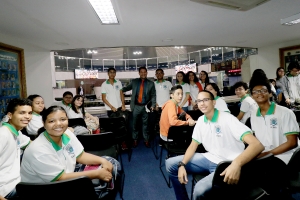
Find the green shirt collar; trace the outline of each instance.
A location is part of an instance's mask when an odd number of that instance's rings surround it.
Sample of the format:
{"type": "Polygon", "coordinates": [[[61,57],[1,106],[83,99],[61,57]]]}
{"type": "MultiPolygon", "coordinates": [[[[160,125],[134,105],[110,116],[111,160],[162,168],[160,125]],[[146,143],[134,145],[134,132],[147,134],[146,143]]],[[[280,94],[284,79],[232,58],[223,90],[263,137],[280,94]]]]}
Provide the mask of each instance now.
{"type": "MultiPolygon", "coordinates": [[[[65,103],[62,99],[62,104],[65,105],[67,105],[65,103]]],[[[71,107],[71,104],[69,104],[66,106],[71,107]]]]}
{"type": "Polygon", "coordinates": [[[35,112],[32,112],[32,114],[36,116],[40,116],[41,115],[35,112]]]}
{"type": "Polygon", "coordinates": [[[242,102],[245,98],[249,96],[249,94],[245,94],[241,99],[240,102],[242,102]]]}
{"type": "MultiPolygon", "coordinates": [[[[157,79],[156,83],[160,83],[157,79]]],[[[164,78],[162,82],[165,82],[164,78]]]]}
{"type": "Polygon", "coordinates": [[[217,96],[213,99],[216,100],[220,98],[221,97],[217,96]]]}
{"type": "MultiPolygon", "coordinates": [[[[47,131],[46,132],[45,130],[44,135],[46,138],[52,145],[55,150],[58,151],[62,149],[57,143],[53,141],[51,137],[49,135],[47,131]]],[[[63,133],[62,137],[61,135],[62,139],[62,143],[65,145],[67,145],[69,143],[70,139],[70,138],[67,134],[63,133]]]]}
{"type": "MultiPolygon", "coordinates": [[[[270,115],[274,114],[275,110],[275,108],[276,104],[273,102],[272,102],[266,114],[266,115],[270,115]]],[[[262,116],[261,113],[260,108],[258,108],[256,116],[262,116]]]]}
{"type": "MultiPolygon", "coordinates": [[[[216,109],[214,109],[214,114],[212,118],[211,122],[215,122],[213,123],[217,122],[219,114],[219,111],[216,109]]],[[[207,123],[209,121],[205,115],[204,116],[204,122],[207,123]]]]}
{"type": "Polygon", "coordinates": [[[176,83],[179,85],[184,85],[185,83],[186,82],[182,82],[182,84],[179,84],[179,82],[176,83]]]}
{"type": "MultiPolygon", "coordinates": [[[[109,79],[107,79],[106,83],[109,84],[110,84],[109,79]]],[[[116,83],[117,82],[114,78],[114,83],[116,83]]]]}
{"type": "Polygon", "coordinates": [[[177,106],[179,104],[173,99],[170,100],[177,106]]]}
{"type": "Polygon", "coordinates": [[[10,131],[12,133],[16,136],[19,136],[19,132],[17,131],[15,127],[8,123],[4,122],[3,125],[4,126],[6,126],[10,131]]]}

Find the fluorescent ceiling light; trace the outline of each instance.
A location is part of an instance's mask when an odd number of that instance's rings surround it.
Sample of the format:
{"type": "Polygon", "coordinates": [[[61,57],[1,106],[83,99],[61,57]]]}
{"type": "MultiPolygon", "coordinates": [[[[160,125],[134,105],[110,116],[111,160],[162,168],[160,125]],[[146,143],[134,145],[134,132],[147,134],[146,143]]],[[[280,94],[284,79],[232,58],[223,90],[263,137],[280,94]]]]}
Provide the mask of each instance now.
{"type": "Polygon", "coordinates": [[[284,19],[281,19],[281,24],[284,25],[291,25],[289,26],[294,25],[300,23],[300,13],[297,14],[289,17],[288,17],[284,19]]]}
{"type": "Polygon", "coordinates": [[[103,24],[119,24],[118,20],[113,7],[111,0],[89,0],[90,3],[103,24]]]}

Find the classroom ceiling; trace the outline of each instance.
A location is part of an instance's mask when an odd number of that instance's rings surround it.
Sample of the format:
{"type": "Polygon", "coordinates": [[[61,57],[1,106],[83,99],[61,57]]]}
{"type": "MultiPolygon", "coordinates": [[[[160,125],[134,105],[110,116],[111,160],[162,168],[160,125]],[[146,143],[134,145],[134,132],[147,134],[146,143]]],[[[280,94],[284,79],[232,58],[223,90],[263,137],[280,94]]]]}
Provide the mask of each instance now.
{"type": "Polygon", "coordinates": [[[224,46],[236,46],[257,48],[283,42],[291,41],[300,39],[300,24],[292,26],[284,26],[280,24],[280,19],[285,18],[298,13],[300,9],[300,0],[272,0],[250,10],[246,11],[234,11],[206,5],[187,0],[112,0],[120,23],[120,25],[103,25],[93,11],[87,0],[53,0],[49,1],[41,0],[0,0],[0,33],[11,36],[27,43],[49,50],[56,50],[101,47],[134,47],[147,46],[151,47],[183,45],[224,46]]]}

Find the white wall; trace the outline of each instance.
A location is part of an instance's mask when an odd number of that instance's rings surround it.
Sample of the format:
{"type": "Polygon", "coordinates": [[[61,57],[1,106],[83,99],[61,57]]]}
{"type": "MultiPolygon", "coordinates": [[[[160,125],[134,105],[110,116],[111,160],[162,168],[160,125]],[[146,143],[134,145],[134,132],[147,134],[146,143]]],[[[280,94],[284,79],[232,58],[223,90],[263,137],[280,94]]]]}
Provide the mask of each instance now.
{"type": "Polygon", "coordinates": [[[41,95],[44,99],[47,107],[50,106],[53,101],[52,82],[50,54],[49,50],[42,49],[42,48],[31,45],[19,40],[20,39],[5,35],[0,34],[0,42],[10,45],[18,47],[24,49],[25,65],[26,81],[27,91],[27,95],[33,94],[37,94],[41,95]]]}
{"type": "Polygon", "coordinates": [[[255,69],[259,68],[264,70],[268,78],[275,78],[276,76],[276,69],[280,66],[279,49],[280,48],[298,45],[300,45],[300,40],[293,40],[295,41],[284,42],[264,47],[258,48],[258,54],[253,56],[250,56],[251,74],[255,69]]]}

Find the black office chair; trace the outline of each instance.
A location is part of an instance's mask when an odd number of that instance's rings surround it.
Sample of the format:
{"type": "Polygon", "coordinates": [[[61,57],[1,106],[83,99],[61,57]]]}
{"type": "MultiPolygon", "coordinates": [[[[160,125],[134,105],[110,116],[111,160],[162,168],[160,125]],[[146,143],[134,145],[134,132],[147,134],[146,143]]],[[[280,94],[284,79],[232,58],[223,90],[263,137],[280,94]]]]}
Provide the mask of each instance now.
{"type": "MultiPolygon", "coordinates": [[[[128,130],[128,125],[123,117],[119,117],[117,118],[99,118],[101,132],[104,131],[109,131],[113,133],[114,135],[114,142],[117,146],[118,147],[118,151],[121,152],[121,143],[124,141],[126,141],[128,149],[128,160],[130,163],[132,152],[132,150],[129,144],[129,141],[131,141],[130,136],[128,130]]],[[[122,160],[121,154],[119,154],[120,160],[122,160]]]]}
{"type": "Polygon", "coordinates": [[[20,182],[16,187],[17,192],[20,198],[25,200],[30,199],[30,200],[53,199],[59,200],[74,199],[81,199],[96,200],[98,199],[96,194],[91,180],[87,177],[81,177],[75,178],[73,179],[60,181],[45,183],[30,183],[20,182]]]}
{"type": "Polygon", "coordinates": [[[190,115],[193,120],[197,121],[199,117],[200,117],[204,114],[199,110],[191,110],[187,111],[187,114],[190,115]]]}
{"type": "MultiPolygon", "coordinates": [[[[115,135],[111,132],[104,132],[104,133],[88,135],[77,135],[78,140],[80,141],[84,148],[84,151],[98,156],[109,156],[118,159],[118,154],[117,147],[115,144],[115,135]]],[[[124,186],[125,174],[122,162],[120,160],[121,168],[121,176],[120,195],[122,199],[123,197],[123,190],[124,186]]]]}
{"type": "Polygon", "coordinates": [[[173,140],[168,142],[164,141],[162,147],[161,146],[160,158],[160,162],[159,167],[162,174],[169,188],[170,187],[171,189],[171,184],[170,179],[169,177],[168,181],[162,169],[165,165],[162,161],[162,155],[163,149],[164,147],[167,151],[167,158],[178,155],[183,155],[190,144],[192,139],[193,126],[171,126],[168,133],[168,140],[173,140]]]}
{"type": "Polygon", "coordinates": [[[82,126],[86,128],[87,128],[87,126],[83,118],[75,118],[71,119],[68,119],[68,127],[82,126]]]}
{"type": "Polygon", "coordinates": [[[299,193],[300,191],[300,148],[298,148],[293,154],[293,155],[290,160],[287,166],[288,168],[288,188],[290,193],[294,193],[295,192],[299,193]]]}

